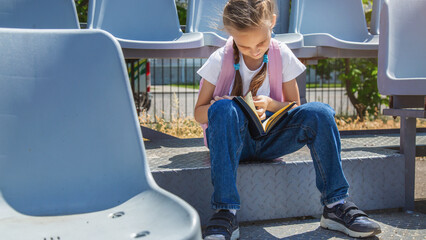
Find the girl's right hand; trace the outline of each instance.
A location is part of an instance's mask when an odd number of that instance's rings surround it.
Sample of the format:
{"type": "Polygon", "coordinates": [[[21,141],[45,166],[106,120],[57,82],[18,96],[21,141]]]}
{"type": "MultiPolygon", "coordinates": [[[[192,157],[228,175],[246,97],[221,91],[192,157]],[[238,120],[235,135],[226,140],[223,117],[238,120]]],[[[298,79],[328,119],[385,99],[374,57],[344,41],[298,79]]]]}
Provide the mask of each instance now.
{"type": "Polygon", "coordinates": [[[215,102],[220,100],[227,99],[232,100],[234,96],[230,96],[226,95],[221,97],[218,96],[214,97],[214,99],[210,101],[210,104],[216,103],[215,102]]]}

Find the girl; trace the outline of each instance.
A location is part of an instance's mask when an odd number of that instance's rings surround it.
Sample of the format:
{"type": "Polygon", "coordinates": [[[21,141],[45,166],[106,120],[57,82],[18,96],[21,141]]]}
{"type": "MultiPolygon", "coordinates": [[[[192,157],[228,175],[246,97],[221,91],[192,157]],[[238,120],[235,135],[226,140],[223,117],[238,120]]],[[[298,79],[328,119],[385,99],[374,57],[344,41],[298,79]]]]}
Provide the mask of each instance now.
{"type": "Polygon", "coordinates": [[[328,105],[320,103],[308,103],[300,106],[298,87],[295,78],[305,70],[305,66],[298,60],[286,45],[271,38],[272,30],[276,22],[275,5],[274,0],[229,0],[224,9],[223,22],[225,29],[231,36],[225,46],[214,52],[198,72],[202,79],[200,90],[194,113],[196,121],[208,127],[205,132],[205,138],[210,150],[211,168],[211,175],[214,191],[211,201],[212,208],[217,210],[210,220],[204,233],[204,239],[236,239],[240,236],[236,212],[240,207],[240,201],[236,185],[236,175],[239,162],[252,159],[274,159],[298,150],[306,144],[310,149],[316,173],[316,183],[321,195],[321,203],[325,206],[320,225],[325,228],[342,231],[353,237],[363,237],[375,235],[381,232],[379,225],[369,220],[364,212],[360,211],[353,203],[343,201],[348,195],[348,185],[342,170],[340,152],[340,137],[334,119],[334,112],[328,105]],[[295,100],[298,106],[289,111],[287,116],[274,127],[267,136],[254,139],[250,136],[245,115],[233,100],[231,96],[244,96],[251,90],[258,115],[262,119],[295,100]]]}

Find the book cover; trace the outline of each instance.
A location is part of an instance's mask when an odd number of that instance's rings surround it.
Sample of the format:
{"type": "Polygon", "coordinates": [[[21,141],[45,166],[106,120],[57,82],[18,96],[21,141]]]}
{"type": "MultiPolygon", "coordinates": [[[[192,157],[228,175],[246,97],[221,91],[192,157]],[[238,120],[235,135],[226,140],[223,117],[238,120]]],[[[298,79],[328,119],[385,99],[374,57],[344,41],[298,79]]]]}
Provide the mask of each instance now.
{"type": "Polygon", "coordinates": [[[238,96],[233,98],[233,101],[237,102],[237,103],[241,108],[249,121],[249,131],[253,138],[257,138],[259,137],[266,136],[270,131],[279,121],[297,102],[293,102],[287,105],[276,112],[271,116],[262,122],[256,112],[256,108],[254,104],[251,92],[250,92],[244,97],[238,96]]]}

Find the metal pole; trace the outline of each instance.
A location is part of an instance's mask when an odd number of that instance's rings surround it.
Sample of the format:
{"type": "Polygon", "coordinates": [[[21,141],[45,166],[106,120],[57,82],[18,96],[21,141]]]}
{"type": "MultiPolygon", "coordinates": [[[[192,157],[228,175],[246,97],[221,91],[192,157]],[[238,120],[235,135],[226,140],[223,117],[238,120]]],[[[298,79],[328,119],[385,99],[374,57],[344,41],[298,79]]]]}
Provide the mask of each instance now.
{"type": "Polygon", "coordinates": [[[400,151],[404,154],[405,162],[405,210],[410,211],[414,211],[414,201],[415,179],[415,169],[416,135],[416,118],[406,117],[401,117],[401,123],[400,146],[400,151]]]}
{"type": "Polygon", "coordinates": [[[163,120],[164,118],[164,59],[161,59],[161,64],[162,68],[161,66],[162,71],[161,69],[162,75],[162,110],[161,112],[163,120]]]}
{"type": "Polygon", "coordinates": [[[169,59],[169,80],[170,78],[169,87],[169,95],[170,101],[169,110],[170,108],[169,115],[170,113],[169,118],[170,123],[172,119],[172,114],[173,104],[172,100],[173,100],[172,81],[173,81],[172,76],[173,76],[172,73],[172,59],[169,59]]]}
{"type": "MultiPolygon", "coordinates": [[[[185,89],[185,115],[188,116],[188,106],[187,97],[188,93],[187,78],[188,77],[187,70],[187,60],[185,57],[184,62],[184,73],[185,89]]],[[[194,62],[194,59],[191,60],[194,62]]]]}
{"type": "Polygon", "coordinates": [[[180,70],[180,59],[177,59],[177,76],[178,74],[177,83],[177,100],[178,98],[177,107],[177,117],[180,118],[180,77],[181,79],[180,70]]]}
{"type": "MultiPolygon", "coordinates": [[[[152,90],[154,89],[154,82],[156,82],[156,59],[151,59],[152,62],[151,67],[151,74],[152,72],[151,79],[151,84],[152,90]]],[[[156,97],[157,97],[154,91],[153,90],[152,92],[153,98],[153,102],[151,104],[151,108],[153,108],[153,122],[155,122],[156,110],[157,107],[156,106],[157,101],[156,97]]]]}

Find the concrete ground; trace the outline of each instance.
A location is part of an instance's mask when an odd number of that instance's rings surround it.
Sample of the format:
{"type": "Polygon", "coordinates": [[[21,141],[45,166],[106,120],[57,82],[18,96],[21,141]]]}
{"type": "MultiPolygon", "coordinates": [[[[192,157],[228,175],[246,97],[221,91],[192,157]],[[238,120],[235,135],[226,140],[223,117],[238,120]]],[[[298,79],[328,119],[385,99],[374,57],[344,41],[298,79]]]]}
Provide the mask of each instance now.
{"type": "MultiPolygon", "coordinates": [[[[275,240],[278,239],[351,239],[355,239],[341,233],[323,229],[319,225],[319,218],[313,218],[311,219],[297,219],[278,221],[265,222],[252,224],[242,224],[240,231],[241,233],[240,240],[249,239],[275,240]]],[[[383,232],[375,237],[367,238],[368,239],[414,239],[422,240],[426,239],[426,215],[419,212],[409,213],[398,211],[382,211],[384,212],[370,213],[370,217],[379,223],[383,232]]]]}
{"type": "MultiPolygon", "coordinates": [[[[426,240],[426,157],[416,158],[416,181],[415,186],[416,208],[414,212],[405,212],[400,209],[392,209],[369,212],[370,217],[379,223],[382,229],[382,233],[377,236],[367,239],[405,239],[426,240]]],[[[311,217],[287,219],[258,222],[241,223],[240,232],[240,239],[245,240],[249,239],[258,240],[297,239],[353,239],[341,233],[323,229],[319,226],[320,216],[313,216],[311,217]]]]}
{"type": "MultiPolygon", "coordinates": [[[[379,223],[382,229],[382,233],[377,236],[369,239],[419,239],[426,240],[426,157],[416,158],[416,169],[415,196],[416,200],[414,212],[405,212],[400,209],[390,209],[375,211],[367,211],[371,218],[379,223]]],[[[301,218],[279,219],[265,221],[245,222],[240,223],[241,240],[265,240],[288,239],[353,239],[341,233],[322,229],[319,225],[320,219],[320,215],[301,218]]],[[[167,152],[167,147],[161,147],[158,153],[155,147],[151,149],[149,147],[146,153],[152,155],[159,159],[159,156],[167,155],[167,162],[165,166],[171,167],[171,163],[176,164],[176,158],[172,161],[174,152],[169,156],[167,152]]],[[[383,140],[374,139],[380,143],[365,142],[366,146],[375,143],[377,146],[386,142],[387,146],[396,146],[398,149],[399,139],[397,138],[392,141],[381,139],[383,140]]],[[[164,141],[164,136],[160,136],[158,139],[150,137],[150,132],[145,130],[143,135],[149,139],[164,141]]],[[[418,149],[418,153],[426,156],[426,151],[424,147],[418,149]]],[[[419,146],[426,146],[425,141],[416,141],[419,146]]],[[[161,165],[156,166],[154,160],[150,166],[155,168],[161,165]]],[[[172,168],[179,168],[178,164],[172,168]]],[[[182,156],[188,156],[186,153],[182,156]]]]}
{"type": "Polygon", "coordinates": [[[426,214],[426,157],[418,157],[420,158],[416,158],[416,172],[415,189],[416,207],[416,211],[426,214]]]}

